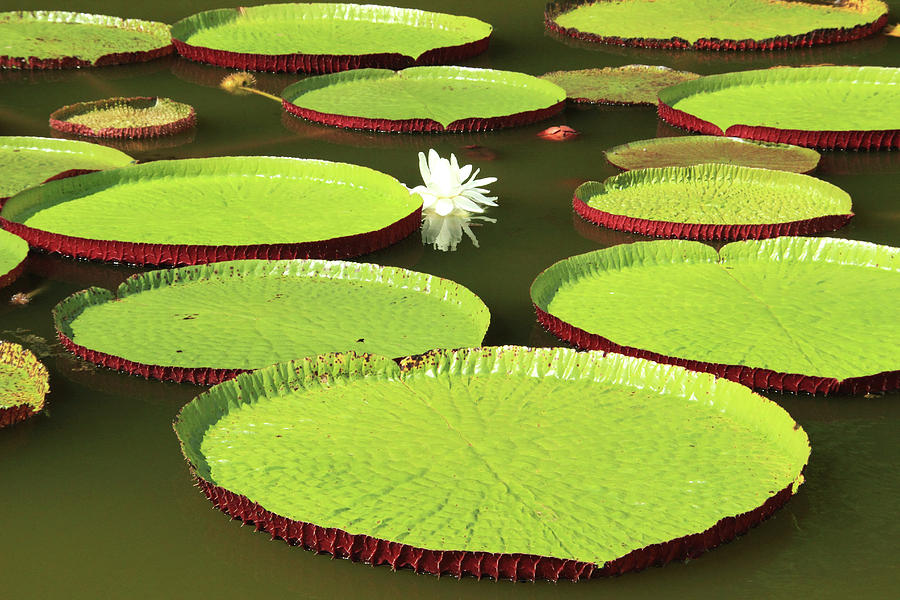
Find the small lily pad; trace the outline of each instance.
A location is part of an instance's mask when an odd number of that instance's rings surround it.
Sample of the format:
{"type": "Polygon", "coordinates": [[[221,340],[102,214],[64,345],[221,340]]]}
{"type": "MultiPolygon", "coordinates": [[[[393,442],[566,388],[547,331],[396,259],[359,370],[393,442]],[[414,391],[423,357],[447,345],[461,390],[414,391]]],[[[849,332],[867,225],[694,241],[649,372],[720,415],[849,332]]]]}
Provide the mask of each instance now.
{"type": "Polygon", "coordinates": [[[785,144],[759,142],[733,137],[705,136],[680,136],[675,137],[641,140],[624,144],[609,149],[603,152],[610,163],[623,170],[662,167],[679,167],[710,163],[731,164],[740,166],[771,169],[801,173],[807,173],[815,169],[821,156],[813,149],[785,144]]]}
{"type": "Polygon", "coordinates": [[[24,262],[29,250],[28,244],[22,238],[0,229],[0,288],[10,284],[20,273],[24,266],[24,262]]]}
{"type": "Polygon", "coordinates": [[[583,348],[619,352],[708,372],[757,388],[812,393],[861,393],[900,389],[900,249],[863,242],[828,238],[780,237],[766,240],[733,242],[717,250],[698,242],[670,240],[625,244],[569,258],[543,271],[532,284],[531,295],[541,323],[554,334],[583,348]]]}
{"type": "Polygon", "coordinates": [[[861,149],[900,149],[900,68],[876,67],[816,66],[812,67],[778,68],[713,75],[675,85],[660,91],[658,111],[663,120],[678,127],[711,135],[723,135],[816,148],[861,149]]]}
{"type": "Polygon", "coordinates": [[[411,66],[451,63],[479,54],[487,49],[492,29],[489,24],[474,18],[398,7],[346,4],[294,3],[208,10],[185,18],[171,26],[173,41],[179,53],[192,60],[233,68],[265,71],[326,73],[366,67],[403,68],[411,66]]]}
{"type": "Polygon", "coordinates": [[[280,361],[340,350],[368,351],[398,357],[438,348],[479,345],[490,321],[487,306],[469,290],[449,280],[400,268],[335,261],[247,261],[223,262],[171,270],[153,271],[132,276],[120,285],[116,293],[96,287],[72,295],[54,308],[54,320],[62,345],[80,357],[105,366],[150,378],[209,384],[280,361]]]}
{"type": "Polygon", "coordinates": [[[289,86],[282,92],[284,108],[291,114],[316,122],[348,128],[395,132],[477,131],[522,125],[542,120],[564,109],[565,91],[557,85],[523,73],[461,67],[413,67],[398,72],[382,69],[365,69],[307,78],[289,86]]]}
{"type": "Polygon", "coordinates": [[[569,100],[582,103],[623,104],[627,105],[640,104],[657,105],[657,92],[663,88],[674,84],[699,78],[698,74],[685,71],[679,71],[663,66],[633,64],[620,67],[599,68],[568,71],[556,71],[543,74],[541,78],[552,82],[565,89],[569,100]]]}
{"type": "Polygon", "coordinates": [[[763,0],[577,0],[549,4],[545,13],[545,27],[557,33],[590,42],[647,48],[722,50],[769,50],[801,47],[860,39],[880,31],[888,21],[888,6],[880,0],[859,0],[844,6],[803,2],[763,0]]]}
{"type": "Polygon", "coordinates": [[[132,97],[128,98],[116,97],[64,106],[50,114],[50,126],[58,131],[85,136],[132,139],[170,135],[192,128],[196,125],[196,116],[193,108],[189,105],[166,98],[154,97],[132,97]]]}
{"type": "Polygon", "coordinates": [[[800,485],[810,449],[807,435],[781,407],[737,384],[680,368],[617,355],[557,348],[532,349],[510,346],[435,352],[396,363],[383,357],[345,353],[274,365],[224,383],[195,398],[181,410],[174,426],[184,453],[203,490],[219,509],[297,545],[353,560],[437,574],[518,579],[576,579],[615,574],[692,556],[744,532],[788,500],[800,485]],[[586,477],[585,464],[597,467],[586,477]]]}
{"type": "Polygon", "coordinates": [[[682,167],[670,167],[633,170],[607,179],[603,182],[588,181],[577,188],[573,201],[574,210],[587,220],[613,229],[663,237],[709,240],[757,239],[782,235],[797,235],[839,229],[852,217],[850,196],[838,187],[806,175],[716,163],[682,167]]]}
{"type": "Polygon", "coordinates": [[[133,158],[122,152],[99,145],[85,142],[47,138],[19,136],[0,136],[0,199],[13,195],[24,189],[38,184],[65,171],[99,170],[124,166],[134,162],[133,158]]]}
{"type": "Polygon", "coordinates": [[[174,52],[168,25],[158,22],[102,15],[57,11],[15,11],[0,13],[0,51],[15,53],[0,56],[0,68],[51,69],[99,66],[148,61],[174,52]]]}
{"type": "Polygon", "coordinates": [[[0,211],[0,224],[38,249],[97,260],[164,265],[194,264],[239,258],[345,258],[371,252],[401,240],[420,226],[421,199],[389,175],[360,166],[316,160],[276,157],[216,157],[197,159],[163,160],[51,182],[16,195],[5,203],[0,211]]]}
{"type": "Polygon", "coordinates": [[[49,390],[49,376],[46,368],[31,352],[12,342],[0,341],[0,427],[4,427],[25,419],[41,411],[44,406],[45,395],[49,390]]]}

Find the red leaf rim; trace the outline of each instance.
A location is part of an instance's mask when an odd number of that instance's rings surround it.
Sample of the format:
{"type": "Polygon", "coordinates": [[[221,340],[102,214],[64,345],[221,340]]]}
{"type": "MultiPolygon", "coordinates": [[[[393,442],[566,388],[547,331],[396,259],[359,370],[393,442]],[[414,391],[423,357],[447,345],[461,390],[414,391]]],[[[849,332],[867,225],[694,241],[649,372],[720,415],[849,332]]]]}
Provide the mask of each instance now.
{"type": "Polygon", "coordinates": [[[531,110],[498,117],[460,119],[449,124],[446,128],[440,123],[431,119],[411,119],[393,120],[324,113],[300,107],[283,99],[282,103],[285,110],[292,115],[311,121],[327,125],[351,129],[370,130],[395,133],[429,133],[485,131],[502,128],[514,127],[534,123],[548,118],[562,111],[565,106],[565,99],[546,108],[531,110]]]}
{"type": "Polygon", "coordinates": [[[165,56],[173,54],[175,50],[174,45],[170,44],[159,48],[143,51],[111,53],[101,56],[94,63],[72,56],[68,56],[53,58],[41,58],[32,56],[27,58],[4,55],[0,56],[0,68],[40,70],[51,69],[65,69],[87,67],[97,67],[130,63],[147,62],[165,56]]]}
{"type": "Polygon", "coordinates": [[[39,412],[27,405],[18,405],[5,408],[0,408],[0,428],[6,427],[27,419],[39,412]]]}
{"type": "Polygon", "coordinates": [[[25,261],[24,259],[10,270],[4,274],[0,274],[0,288],[6,287],[15,281],[22,273],[25,267],[25,261]]]}
{"type": "Polygon", "coordinates": [[[387,247],[403,239],[419,228],[421,223],[421,206],[407,216],[379,230],[316,241],[288,243],[237,245],[160,244],[90,239],[59,234],[37,229],[0,217],[0,227],[26,240],[32,247],[77,258],[145,265],[182,266],[240,259],[283,259],[306,258],[335,259],[351,258],[387,247]]]}
{"type": "Polygon", "coordinates": [[[277,515],[246,497],[215,485],[199,477],[191,466],[191,470],[200,488],[214,506],[232,517],[255,525],[257,531],[265,531],[293,546],[301,546],[309,550],[376,566],[387,564],[393,569],[409,568],[418,573],[447,574],[460,578],[464,576],[485,577],[532,581],[539,578],[554,581],[566,579],[575,581],[641,570],[651,566],[660,566],[672,561],[696,557],[717,546],[747,532],[752,527],[767,519],[792,496],[792,483],[767,499],[759,508],[731,517],[724,517],[707,530],[635,550],[602,566],[586,562],[532,554],[437,550],[422,548],[360,534],[352,534],[338,528],[327,528],[277,515]]]}
{"type": "Polygon", "coordinates": [[[834,378],[780,372],[768,369],[693,360],[669,356],[633,347],[620,345],[602,336],[585,331],[564,321],[533,304],[539,323],[549,332],[583,350],[597,350],[622,354],[666,364],[671,364],[706,373],[734,381],[755,389],[829,395],[834,393],[857,395],[872,392],[884,392],[900,388],[900,370],[889,371],[841,380],[834,378]]]}
{"type": "Polygon", "coordinates": [[[575,195],[573,199],[573,208],[577,214],[587,221],[612,229],[656,237],[698,240],[719,240],[728,241],[752,239],[762,239],[787,235],[795,236],[834,230],[841,228],[853,217],[853,213],[837,215],[827,215],[794,221],[764,224],[707,224],[685,223],[646,219],[611,213],[591,207],[575,195]]]}
{"type": "MultiPolygon", "coordinates": [[[[172,135],[196,127],[196,114],[192,106],[190,108],[190,114],[182,119],[160,125],[133,127],[106,127],[95,129],[85,125],[71,122],[66,119],[82,108],[93,104],[101,108],[113,104],[106,100],[81,103],[63,106],[50,114],[49,123],[51,128],[65,133],[90,137],[136,139],[172,135]]],[[[129,97],[116,99],[124,103],[136,101],[151,101],[156,97],[129,97]]]]}
{"type": "Polygon", "coordinates": [[[857,40],[873,35],[885,27],[888,21],[888,14],[883,15],[873,22],[849,28],[825,28],[813,30],[803,34],[779,36],[760,40],[746,39],[738,40],[732,39],[700,38],[692,44],[685,39],[676,37],[666,39],[654,38],[633,38],[614,36],[603,36],[559,25],[555,20],[558,16],[572,9],[585,4],[591,4],[605,0],[578,0],[569,2],[551,3],[546,6],[544,16],[545,28],[557,34],[574,38],[588,42],[612,45],[656,49],[668,49],[724,51],[762,51],[803,48],[819,45],[848,42],[857,40]]]}
{"type": "Polygon", "coordinates": [[[658,105],[658,116],[665,122],[685,130],[711,135],[735,137],[754,140],[789,144],[818,149],[865,150],[900,149],[900,130],[849,130],[843,131],[782,129],[770,127],[739,125],[733,125],[723,132],[721,128],[708,121],[672,107],[660,101],[658,105]]]}
{"type": "Polygon", "coordinates": [[[246,70],[276,72],[299,72],[323,74],[362,68],[385,68],[398,70],[413,66],[424,66],[442,64],[451,64],[480,54],[487,50],[490,40],[490,34],[484,38],[454,46],[439,47],[427,51],[417,58],[397,53],[383,53],[352,55],[308,54],[298,53],[277,55],[233,52],[192,45],[177,39],[172,40],[176,51],[182,56],[190,60],[219,66],[246,70]]]}

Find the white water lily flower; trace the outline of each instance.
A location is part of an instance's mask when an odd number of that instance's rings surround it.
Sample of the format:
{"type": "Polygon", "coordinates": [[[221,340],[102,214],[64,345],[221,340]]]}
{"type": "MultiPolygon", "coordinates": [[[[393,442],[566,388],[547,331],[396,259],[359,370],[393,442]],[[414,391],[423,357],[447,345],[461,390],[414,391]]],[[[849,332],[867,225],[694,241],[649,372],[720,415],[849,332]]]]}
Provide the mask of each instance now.
{"type": "Polygon", "coordinates": [[[418,153],[420,171],[425,185],[420,185],[412,189],[411,193],[419,194],[423,200],[423,210],[430,210],[440,216],[446,216],[456,211],[464,211],[468,213],[479,213],[484,212],[483,206],[496,206],[497,197],[486,196],[488,189],[480,187],[497,181],[496,177],[476,179],[480,170],[476,169],[473,174],[473,165],[467,165],[460,167],[454,154],[450,154],[450,160],[440,157],[434,149],[430,149],[427,158],[423,152],[418,153]]]}

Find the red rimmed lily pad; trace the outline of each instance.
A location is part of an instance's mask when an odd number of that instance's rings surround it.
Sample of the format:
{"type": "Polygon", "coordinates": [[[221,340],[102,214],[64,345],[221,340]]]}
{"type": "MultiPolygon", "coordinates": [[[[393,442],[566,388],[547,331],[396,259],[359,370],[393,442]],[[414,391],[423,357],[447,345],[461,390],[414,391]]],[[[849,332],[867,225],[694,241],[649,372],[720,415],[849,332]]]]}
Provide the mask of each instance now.
{"type": "Polygon", "coordinates": [[[812,149],[793,145],[752,141],[741,138],[698,135],[648,139],[631,142],[608,149],[604,153],[610,163],[623,170],[668,167],[683,167],[707,163],[731,164],[740,166],[781,170],[799,173],[807,173],[815,169],[820,159],[820,154],[812,149]]]}
{"type": "Polygon", "coordinates": [[[900,69],[886,67],[814,66],[791,68],[778,68],[712,75],[666,88],[659,93],[658,113],[661,119],[677,127],[712,135],[723,135],[823,149],[863,150],[900,148],[900,69]]]}
{"type": "Polygon", "coordinates": [[[446,132],[479,131],[524,125],[545,119],[563,110],[566,91],[552,83],[521,72],[455,67],[414,67],[395,72],[383,69],[363,69],[308,78],[285,88],[282,93],[284,109],[293,115],[324,124],[348,128],[392,132],[446,132]]]}
{"type": "Polygon", "coordinates": [[[803,480],[802,471],[810,453],[807,435],[782,408],[738,384],[676,367],[613,354],[584,353],[558,348],[501,347],[440,351],[396,362],[379,356],[344,353],[279,364],[239,376],[200,395],[182,409],[174,425],[184,453],[206,496],[222,511],[296,545],[357,561],[436,574],[517,579],[577,579],[617,574],[696,555],[748,530],[789,499],[803,480]],[[585,477],[585,464],[599,467],[585,477]]]}
{"type": "Polygon", "coordinates": [[[900,337],[900,249],[863,242],[828,238],[782,237],[765,240],[733,242],[718,251],[699,242],[671,240],[625,244],[561,260],[540,274],[532,285],[531,296],[540,322],[552,333],[583,348],[619,352],[708,372],[757,388],[795,392],[860,394],[900,388],[900,363],[896,351],[900,337]]]}
{"type": "Polygon", "coordinates": [[[34,247],[75,257],[140,264],[181,265],[245,258],[348,258],[393,245],[420,227],[421,200],[391,176],[360,166],[325,161],[275,157],[217,157],[213,158],[158,161],[51,182],[11,197],[0,211],[0,225],[22,237],[34,247]]]}
{"type": "Polygon", "coordinates": [[[646,48],[713,50],[776,50],[850,41],[863,38],[880,31],[888,21],[888,6],[880,0],[859,0],[843,6],[786,1],[758,0],[575,0],[548,4],[545,14],[545,28],[558,34],[588,42],[646,48]]]}
{"type": "Polygon", "coordinates": [[[95,287],[79,292],[62,301],[53,311],[57,334],[64,347],[80,357],[100,365],[147,378],[209,385],[279,361],[346,349],[374,352],[396,357],[438,348],[480,345],[491,316],[483,302],[469,290],[451,281],[409,270],[372,264],[322,260],[268,261],[250,260],[224,262],[137,274],[124,281],[115,293],[95,287]]]}
{"type": "Polygon", "coordinates": [[[65,133],[94,137],[135,139],[171,135],[193,128],[196,124],[196,115],[194,109],[189,105],[166,98],[154,97],[117,97],[68,105],[51,113],[49,123],[52,128],[65,133]]]}
{"type": "Polygon", "coordinates": [[[31,352],[12,342],[0,341],[0,428],[19,422],[43,410],[45,402],[45,396],[49,390],[49,376],[46,368],[31,352]]]}
{"type": "Polygon", "coordinates": [[[168,25],[159,22],[120,18],[112,16],[58,11],[16,11],[0,13],[0,47],[13,54],[0,55],[0,67],[23,69],[52,69],[99,66],[148,61],[174,53],[168,25]]]}
{"type": "Polygon", "coordinates": [[[28,245],[23,239],[6,231],[0,230],[0,288],[10,284],[15,280],[24,268],[24,262],[27,256],[29,250],[28,245]]]}
{"type": "Polygon", "coordinates": [[[852,216],[850,196],[838,187],[809,176],[787,172],[712,163],[692,166],[637,169],[609,178],[603,182],[589,181],[578,187],[573,198],[573,209],[586,220],[609,228],[652,236],[705,240],[759,239],[784,235],[797,235],[836,230],[846,224],[852,216]]]}
{"type": "Polygon", "coordinates": [[[399,7],[349,4],[294,3],[208,10],[185,18],[172,25],[172,37],[179,54],[193,60],[226,67],[259,71],[326,73],[362,68],[384,68],[399,69],[412,66],[451,63],[482,53],[487,49],[492,29],[489,24],[473,18],[399,7]]]}
{"type": "Polygon", "coordinates": [[[685,71],[679,71],[664,66],[633,64],[620,67],[613,67],[551,72],[545,74],[540,77],[565,88],[569,100],[580,103],[594,103],[633,105],[640,104],[657,105],[657,92],[664,87],[699,78],[698,74],[685,71]]]}

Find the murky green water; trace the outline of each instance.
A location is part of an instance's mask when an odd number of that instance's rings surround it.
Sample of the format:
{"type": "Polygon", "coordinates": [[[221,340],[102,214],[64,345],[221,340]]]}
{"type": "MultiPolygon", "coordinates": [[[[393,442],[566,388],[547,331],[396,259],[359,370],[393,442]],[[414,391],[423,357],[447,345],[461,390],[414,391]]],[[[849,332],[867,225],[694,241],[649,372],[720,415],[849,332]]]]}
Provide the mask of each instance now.
{"type": "MultiPolygon", "coordinates": [[[[221,598],[574,598],[884,598],[896,593],[900,450],[896,441],[900,412],[900,393],[867,399],[769,395],[784,405],[807,430],[814,446],[806,483],[784,509],[747,535],[690,562],[599,581],[531,584],[439,578],[361,565],[312,554],[231,523],[194,488],[170,425],[175,414],[200,388],[147,381],[91,367],[40,341],[54,339],[48,311],[64,296],[90,285],[113,286],[135,270],[40,255],[32,257],[28,273],[2,295],[47,286],[26,308],[0,303],[0,337],[20,341],[41,352],[52,374],[48,414],[0,432],[0,598],[182,598],[190,596],[221,598]]],[[[481,144],[496,154],[496,160],[467,159],[500,180],[491,190],[500,195],[502,205],[489,213],[499,221],[476,229],[481,249],[464,240],[456,253],[442,253],[423,247],[415,237],[364,259],[445,276],[468,286],[483,298],[493,313],[487,344],[556,345],[556,340],[537,327],[527,290],[539,270],[570,255],[643,238],[589,226],[573,216],[570,199],[577,183],[616,174],[600,154],[604,148],[642,138],[679,133],[658,122],[653,108],[573,107],[548,122],[498,133],[456,136],[380,136],[319,127],[284,116],[280,106],[261,98],[229,96],[214,87],[225,71],[172,58],[147,64],[68,72],[0,72],[0,134],[51,136],[46,117],[60,105],[112,96],[162,95],[195,105],[201,121],[197,131],[148,148],[122,147],[141,160],[237,154],[302,156],[352,162],[383,170],[412,185],[418,182],[415,152],[429,148],[465,155],[465,145],[481,144]],[[564,144],[541,141],[534,134],[553,123],[580,129],[582,137],[564,144]]],[[[900,65],[900,39],[883,37],[832,47],[766,54],[705,54],[585,46],[544,36],[541,18],[544,0],[463,0],[442,3],[422,0],[397,4],[450,11],[482,18],[496,26],[491,50],[466,64],[541,73],[552,70],[648,63],[709,73],[785,64],[900,65]]],[[[900,153],[827,153],[817,174],[851,193],[857,217],[838,236],[900,246],[900,200],[897,196],[900,153]]],[[[172,22],[199,10],[239,4],[225,0],[166,0],[145,5],[121,0],[79,1],[79,10],[172,22]]],[[[71,7],[71,3],[3,0],[1,9],[71,7]]],[[[275,93],[298,77],[260,75],[261,87],[275,93]]],[[[900,12],[900,0],[891,1],[895,16],[900,12]]]]}

